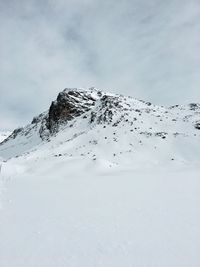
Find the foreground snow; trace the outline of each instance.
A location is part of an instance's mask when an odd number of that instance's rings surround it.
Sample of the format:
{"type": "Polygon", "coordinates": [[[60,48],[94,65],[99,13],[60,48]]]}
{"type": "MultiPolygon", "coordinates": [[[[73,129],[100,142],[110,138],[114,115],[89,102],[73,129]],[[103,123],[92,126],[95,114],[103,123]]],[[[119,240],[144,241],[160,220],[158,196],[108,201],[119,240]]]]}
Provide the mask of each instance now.
{"type": "Polygon", "coordinates": [[[180,165],[171,161],[170,166],[162,166],[155,168],[146,168],[141,170],[106,169],[101,167],[98,162],[94,164],[94,168],[89,170],[82,168],[81,172],[76,171],[77,162],[66,163],[65,170],[59,168],[59,163],[53,166],[50,172],[46,173],[42,168],[37,170],[27,170],[24,165],[17,164],[17,160],[13,160],[3,163],[1,176],[0,215],[0,266],[5,267],[67,267],[92,267],[96,266],[107,267],[130,267],[134,266],[141,267],[167,267],[171,266],[178,267],[196,267],[200,265],[199,249],[200,245],[200,212],[199,208],[200,198],[200,168],[194,166],[180,165]]]}

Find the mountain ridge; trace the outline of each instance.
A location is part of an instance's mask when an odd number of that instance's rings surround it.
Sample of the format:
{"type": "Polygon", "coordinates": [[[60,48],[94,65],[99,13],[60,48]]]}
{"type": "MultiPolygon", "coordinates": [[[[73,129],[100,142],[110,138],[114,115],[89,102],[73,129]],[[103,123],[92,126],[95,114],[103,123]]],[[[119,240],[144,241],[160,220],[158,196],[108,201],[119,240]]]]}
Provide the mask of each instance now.
{"type": "MultiPolygon", "coordinates": [[[[90,150],[94,150],[94,143],[98,151],[94,153],[93,160],[99,157],[110,162],[120,163],[120,159],[116,160],[121,154],[127,154],[125,158],[130,162],[138,157],[143,161],[142,154],[148,154],[150,160],[152,152],[154,155],[156,149],[160,149],[162,154],[164,154],[172,161],[176,155],[173,148],[178,144],[178,155],[181,154],[180,158],[188,158],[187,152],[181,153],[182,145],[189,146],[197,146],[200,135],[200,104],[196,103],[192,103],[184,106],[176,105],[170,107],[156,106],[151,103],[136,99],[132,97],[104,92],[95,88],[83,89],[71,88],[67,88],[58,94],[57,99],[51,103],[49,110],[33,118],[31,123],[23,128],[15,129],[11,135],[0,144],[0,156],[6,159],[14,157],[18,157],[36,150],[40,147],[45,147],[46,144],[53,144],[57,142],[57,153],[49,146],[48,153],[58,155],[71,155],[74,157],[81,155],[87,158],[90,150]],[[75,144],[78,142],[80,146],[84,145],[86,149],[78,150],[75,144]],[[107,151],[108,146],[112,152],[112,156],[108,156],[103,150],[107,151]],[[171,152],[167,146],[171,147],[171,152]],[[74,147],[74,150],[70,148],[67,147],[74,147]],[[63,147],[59,144],[64,144],[63,147]],[[67,152],[73,150],[73,152],[67,152]]],[[[158,154],[155,161],[159,160],[159,154],[158,154]]]]}

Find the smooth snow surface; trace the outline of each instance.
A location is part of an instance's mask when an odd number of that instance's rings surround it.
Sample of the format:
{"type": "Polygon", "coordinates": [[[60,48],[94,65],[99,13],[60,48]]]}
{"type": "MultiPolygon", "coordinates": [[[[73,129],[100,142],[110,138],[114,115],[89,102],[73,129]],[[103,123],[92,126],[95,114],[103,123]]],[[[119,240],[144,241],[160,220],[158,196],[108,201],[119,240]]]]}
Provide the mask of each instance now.
{"type": "Polygon", "coordinates": [[[82,170],[76,174],[79,162],[68,163],[58,162],[54,165],[49,166],[49,172],[45,173],[42,166],[38,165],[40,175],[36,175],[32,169],[26,171],[15,163],[5,163],[2,168],[1,183],[0,238],[0,267],[57,267],[75,266],[80,267],[84,266],[91,267],[97,266],[106,267],[128,266],[149,267],[167,267],[171,266],[178,267],[198,267],[200,263],[199,249],[200,245],[200,211],[199,207],[200,199],[200,169],[190,166],[180,167],[176,165],[151,169],[146,169],[142,171],[128,170],[106,171],[99,162],[99,171],[82,170]]]}

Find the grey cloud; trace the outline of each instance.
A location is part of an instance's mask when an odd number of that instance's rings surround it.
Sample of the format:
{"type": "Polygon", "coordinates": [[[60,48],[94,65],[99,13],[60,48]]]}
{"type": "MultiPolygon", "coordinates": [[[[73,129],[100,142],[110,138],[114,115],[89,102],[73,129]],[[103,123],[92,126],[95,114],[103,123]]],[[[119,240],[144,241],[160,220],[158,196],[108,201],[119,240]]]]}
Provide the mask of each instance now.
{"type": "Polygon", "coordinates": [[[152,101],[158,104],[167,104],[184,103],[196,101],[200,103],[200,91],[198,87],[200,83],[200,59],[199,48],[200,38],[199,34],[200,26],[200,3],[196,0],[171,0],[167,1],[159,0],[126,0],[122,1],[110,0],[105,1],[95,0],[75,0],[19,1],[0,1],[0,23],[4,26],[0,28],[0,56],[1,60],[0,67],[0,128],[12,128],[28,122],[35,115],[48,108],[49,103],[55,98],[58,92],[66,87],[88,87],[93,86],[119,93],[126,94],[152,101]]]}

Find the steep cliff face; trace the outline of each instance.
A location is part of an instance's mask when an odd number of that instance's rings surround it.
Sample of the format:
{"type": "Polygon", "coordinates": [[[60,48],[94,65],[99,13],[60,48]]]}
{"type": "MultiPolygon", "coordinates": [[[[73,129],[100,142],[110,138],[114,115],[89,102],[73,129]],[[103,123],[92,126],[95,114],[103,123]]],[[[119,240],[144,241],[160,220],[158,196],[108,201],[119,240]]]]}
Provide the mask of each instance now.
{"type": "Polygon", "coordinates": [[[63,92],[59,93],[59,94],[56,101],[53,101],[50,107],[46,121],[47,121],[47,129],[51,132],[49,133],[54,133],[58,131],[59,127],[59,126],[63,125],[86,112],[90,110],[95,104],[96,98],[90,94],[93,92],[90,89],[88,92],[84,91],[80,91],[73,89],[65,89],[63,92]]]}

